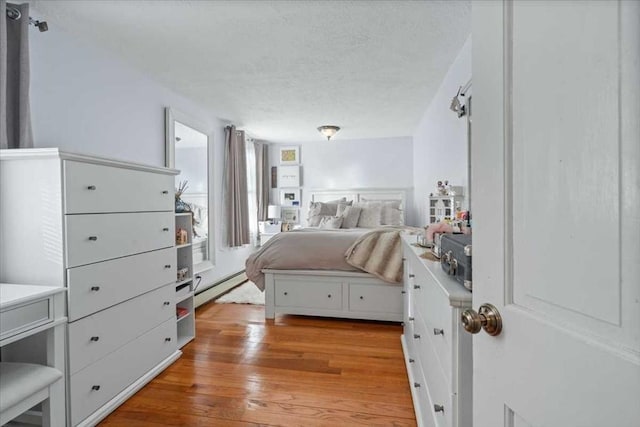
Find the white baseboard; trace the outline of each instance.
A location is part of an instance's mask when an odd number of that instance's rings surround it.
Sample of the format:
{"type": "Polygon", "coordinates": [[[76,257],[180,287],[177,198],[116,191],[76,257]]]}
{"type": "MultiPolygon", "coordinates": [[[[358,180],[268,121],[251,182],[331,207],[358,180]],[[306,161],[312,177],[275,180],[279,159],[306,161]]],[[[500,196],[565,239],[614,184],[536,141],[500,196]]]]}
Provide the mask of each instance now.
{"type": "Polygon", "coordinates": [[[194,300],[194,304],[195,308],[196,308],[206,303],[248,280],[245,271],[232,277],[218,284],[211,287],[200,293],[195,295],[194,300]]]}

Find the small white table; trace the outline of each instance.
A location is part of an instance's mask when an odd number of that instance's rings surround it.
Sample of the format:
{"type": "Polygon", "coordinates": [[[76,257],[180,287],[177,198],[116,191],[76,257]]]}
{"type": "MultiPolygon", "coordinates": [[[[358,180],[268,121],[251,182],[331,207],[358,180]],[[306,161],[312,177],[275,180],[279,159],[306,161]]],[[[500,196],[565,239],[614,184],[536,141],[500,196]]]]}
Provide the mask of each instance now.
{"type": "Polygon", "coordinates": [[[65,406],[65,327],[67,320],[65,316],[65,296],[66,288],[58,287],[8,284],[0,283],[0,350],[2,354],[0,365],[0,425],[6,424],[42,401],[42,426],[66,426],[65,406]],[[46,355],[34,350],[43,341],[46,355]]]}

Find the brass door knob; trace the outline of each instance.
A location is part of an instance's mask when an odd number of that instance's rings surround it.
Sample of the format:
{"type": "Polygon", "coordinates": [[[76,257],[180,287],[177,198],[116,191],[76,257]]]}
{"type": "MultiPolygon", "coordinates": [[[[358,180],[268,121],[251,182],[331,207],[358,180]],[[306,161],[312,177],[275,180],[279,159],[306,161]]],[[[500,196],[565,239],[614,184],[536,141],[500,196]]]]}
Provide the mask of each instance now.
{"type": "Polygon", "coordinates": [[[461,315],[461,321],[465,330],[470,333],[476,334],[483,328],[490,336],[496,336],[500,334],[502,329],[502,318],[496,307],[487,303],[480,306],[478,313],[472,309],[465,310],[461,315]]]}

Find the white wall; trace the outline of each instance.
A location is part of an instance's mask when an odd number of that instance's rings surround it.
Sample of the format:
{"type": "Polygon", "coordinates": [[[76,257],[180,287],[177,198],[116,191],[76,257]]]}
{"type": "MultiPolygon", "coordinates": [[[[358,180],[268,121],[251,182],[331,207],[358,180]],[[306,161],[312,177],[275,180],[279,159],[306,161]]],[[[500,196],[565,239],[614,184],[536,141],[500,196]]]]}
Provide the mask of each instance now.
{"type": "Polygon", "coordinates": [[[155,82],[110,54],[70,35],[51,25],[47,33],[31,32],[31,104],[35,145],[39,147],[58,147],[70,151],[114,158],[159,166],[164,165],[164,108],[169,106],[193,118],[208,127],[213,138],[215,162],[213,166],[214,180],[213,200],[215,251],[215,269],[206,274],[201,286],[205,286],[225,276],[244,269],[244,262],[252,248],[232,249],[226,248],[221,231],[222,217],[222,194],[224,146],[224,123],[215,117],[214,112],[205,109],[155,82]]]}
{"type": "Polygon", "coordinates": [[[435,191],[437,180],[448,180],[451,185],[464,186],[467,194],[467,126],[466,117],[460,118],[449,108],[452,99],[456,94],[459,87],[465,85],[471,78],[471,35],[465,44],[450,68],[437,93],[426,111],[413,136],[413,149],[414,215],[417,225],[423,226],[427,224],[425,209],[429,194],[435,191]]]}
{"type": "MultiPolygon", "coordinates": [[[[302,169],[302,206],[300,215],[302,219],[306,219],[309,200],[309,190],[326,189],[382,188],[413,188],[413,146],[411,137],[346,140],[340,140],[339,136],[328,142],[319,135],[318,141],[299,144],[302,169]]],[[[271,144],[270,155],[271,166],[278,166],[279,146],[294,144],[271,144]]],[[[412,222],[411,214],[412,210],[412,193],[408,192],[408,223],[412,222]]],[[[272,191],[272,201],[278,201],[279,195],[278,191],[272,191]]]]}

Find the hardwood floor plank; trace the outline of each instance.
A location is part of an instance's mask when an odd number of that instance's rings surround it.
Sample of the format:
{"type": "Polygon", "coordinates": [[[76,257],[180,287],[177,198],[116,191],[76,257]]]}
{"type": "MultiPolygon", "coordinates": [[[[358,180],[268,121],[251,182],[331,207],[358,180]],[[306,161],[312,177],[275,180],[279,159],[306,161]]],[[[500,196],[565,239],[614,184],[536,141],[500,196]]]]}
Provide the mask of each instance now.
{"type": "Polygon", "coordinates": [[[273,321],[264,321],[264,306],[210,303],[196,310],[197,338],[183,349],[183,356],[104,420],[100,425],[154,427],[163,425],[180,426],[378,426],[416,426],[415,417],[400,342],[401,327],[396,323],[359,321],[297,316],[279,316],[273,321]]]}

